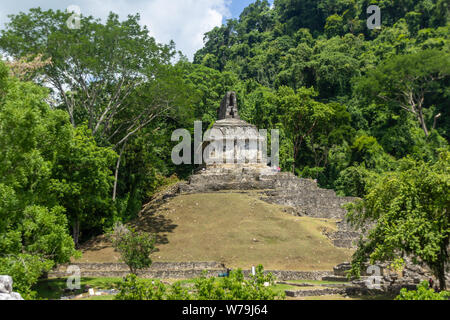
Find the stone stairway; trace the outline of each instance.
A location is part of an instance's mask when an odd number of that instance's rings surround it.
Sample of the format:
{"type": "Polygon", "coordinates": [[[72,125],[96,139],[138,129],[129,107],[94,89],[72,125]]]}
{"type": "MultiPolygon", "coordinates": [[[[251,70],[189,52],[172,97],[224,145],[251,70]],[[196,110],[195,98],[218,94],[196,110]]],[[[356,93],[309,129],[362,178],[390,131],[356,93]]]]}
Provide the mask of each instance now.
{"type": "Polygon", "coordinates": [[[277,283],[286,284],[291,286],[302,287],[297,290],[285,290],[286,296],[294,298],[302,297],[315,296],[320,296],[341,294],[345,294],[348,289],[354,287],[345,276],[345,272],[341,269],[343,265],[347,271],[347,264],[343,264],[335,267],[332,273],[325,275],[321,278],[322,281],[331,282],[336,282],[334,283],[321,283],[317,284],[309,283],[295,283],[287,281],[280,281],[277,283]]]}
{"type": "Polygon", "coordinates": [[[357,281],[352,281],[348,279],[347,274],[351,268],[351,264],[347,262],[334,266],[333,272],[322,277],[321,280],[328,283],[315,284],[307,283],[295,283],[283,281],[279,281],[278,283],[286,284],[292,286],[303,287],[298,290],[285,290],[286,296],[293,298],[313,296],[338,295],[342,295],[346,296],[351,295],[369,294],[375,292],[380,293],[381,291],[367,289],[364,285],[368,279],[368,275],[363,272],[362,275],[361,280],[357,281]]]}
{"type": "Polygon", "coordinates": [[[359,240],[361,235],[361,233],[355,231],[349,226],[345,220],[341,220],[341,221],[337,223],[338,231],[333,233],[328,236],[333,243],[334,246],[344,248],[348,248],[355,247],[359,240]]]}

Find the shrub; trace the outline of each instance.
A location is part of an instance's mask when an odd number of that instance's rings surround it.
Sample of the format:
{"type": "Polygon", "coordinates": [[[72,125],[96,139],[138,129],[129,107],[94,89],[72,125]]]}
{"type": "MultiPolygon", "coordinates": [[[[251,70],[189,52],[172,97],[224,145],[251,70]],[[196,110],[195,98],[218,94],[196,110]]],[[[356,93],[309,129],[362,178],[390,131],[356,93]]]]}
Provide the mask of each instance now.
{"type": "Polygon", "coordinates": [[[159,281],[152,281],[150,284],[148,280],[137,279],[136,275],[132,274],[126,277],[119,285],[119,293],[115,299],[120,300],[265,300],[284,299],[284,294],[279,294],[271,288],[275,282],[272,274],[264,274],[264,270],[262,266],[258,266],[255,276],[251,275],[249,279],[245,279],[242,270],[231,271],[229,277],[225,278],[208,278],[204,275],[196,280],[191,293],[178,282],[172,285],[165,285],[159,281]]]}
{"type": "Polygon", "coordinates": [[[136,274],[138,270],[150,267],[152,262],[150,255],[155,249],[154,245],[156,240],[154,236],[147,233],[141,233],[134,230],[119,223],[115,226],[113,231],[110,233],[110,237],[113,247],[120,253],[122,261],[129,267],[132,274],[136,274]]]}
{"type": "Polygon", "coordinates": [[[36,255],[26,254],[19,254],[16,256],[11,256],[4,258],[0,258],[0,274],[10,275],[13,279],[13,291],[20,293],[23,298],[27,300],[36,298],[36,292],[32,290],[32,286],[36,283],[43,272],[50,270],[53,265],[53,261],[43,259],[36,255]]]}
{"type": "Polygon", "coordinates": [[[204,276],[198,279],[195,284],[196,294],[195,299],[198,300],[274,300],[278,298],[284,298],[284,295],[278,296],[277,294],[270,286],[275,285],[275,279],[271,273],[265,275],[263,266],[259,265],[254,276],[250,275],[249,279],[245,279],[242,270],[231,271],[229,277],[216,279],[217,278],[207,278],[204,276]],[[269,286],[265,286],[265,284],[269,284],[269,286]]]}
{"type": "Polygon", "coordinates": [[[434,291],[433,289],[429,288],[429,284],[426,280],[417,286],[417,290],[413,290],[409,291],[406,289],[402,289],[399,295],[394,300],[446,300],[450,299],[450,291],[443,291],[439,293],[434,291]]]}
{"type": "Polygon", "coordinates": [[[172,285],[166,285],[160,281],[152,281],[140,279],[135,274],[129,274],[118,286],[119,292],[114,299],[119,300],[189,300],[191,297],[187,289],[183,288],[179,282],[172,285]]]}

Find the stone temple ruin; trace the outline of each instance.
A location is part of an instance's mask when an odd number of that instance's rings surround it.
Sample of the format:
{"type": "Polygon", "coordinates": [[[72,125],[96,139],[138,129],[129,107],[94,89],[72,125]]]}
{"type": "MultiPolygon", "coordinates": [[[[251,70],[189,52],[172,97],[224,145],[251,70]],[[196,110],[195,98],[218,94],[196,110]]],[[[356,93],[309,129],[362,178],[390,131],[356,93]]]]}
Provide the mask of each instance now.
{"type": "Polygon", "coordinates": [[[240,120],[239,114],[238,113],[237,100],[236,93],[234,92],[228,92],[224,97],[221,103],[220,107],[218,111],[218,118],[219,120],[228,119],[235,119],[240,120]]]}
{"type": "MultiPolygon", "coordinates": [[[[240,119],[236,96],[235,92],[228,92],[224,98],[218,111],[218,120],[210,130],[208,142],[202,148],[217,144],[210,149],[212,161],[204,166],[186,182],[180,182],[157,194],[148,205],[144,207],[143,213],[155,210],[168,200],[181,194],[205,193],[233,191],[255,194],[263,201],[284,206],[287,214],[337,220],[338,231],[322,230],[336,247],[352,248],[361,235],[350,228],[345,221],[346,211],[341,206],[356,199],[349,197],[338,197],[334,191],[319,188],[315,180],[298,178],[291,173],[280,172],[268,165],[269,160],[264,155],[265,138],[261,135],[256,127],[240,119]],[[243,144],[244,157],[239,156],[243,144]],[[223,140],[232,141],[228,145],[223,140]]],[[[154,279],[182,279],[200,277],[206,270],[209,277],[226,271],[225,265],[214,262],[156,262],[141,274],[142,277],[154,279]]],[[[388,264],[380,265],[379,290],[386,292],[397,292],[404,287],[414,289],[416,284],[430,276],[426,270],[409,264],[401,276],[388,270],[388,264]]],[[[334,285],[321,290],[315,289],[286,292],[287,296],[295,297],[299,296],[333,294],[373,294],[373,274],[362,273],[363,278],[350,285],[334,285]]],[[[274,270],[265,272],[271,272],[280,280],[306,280],[347,281],[346,273],[350,268],[350,263],[344,263],[335,267],[333,271],[296,271],[274,270]]],[[[122,277],[129,273],[126,264],[112,263],[85,263],[79,264],[84,276],[93,276],[122,277]]],[[[61,266],[50,274],[53,278],[67,276],[66,266],[61,266]]],[[[247,277],[251,270],[247,270],[243,272],[247,277]]],[[[2,290],[0,277],[0,294],[2,290]]]]}
{"type": "MultiPolygon", "coordinates": [[[[337,221],[338,231],[329,233],[324,230],[324,234],[331,240],[334,246],[342,248],[355,248],[361,234],[350,227],[345,220],[346,211],[342,206],[357,199],[352,197],[340,197],[332,190],[319,188],[315,180],[299,178],[291,173],[279,171],[268,165],[268,160],[265,156],[266,141],[264,137],[258,133],[258,128],[240,119],[235,92],[228,92],[223,100],[218,113],[218,121],[213,125],[209,139],[211,143],[217,142],[216,138],[235,141],[229,145],[223,144],[224,158],[232,161],[207,164],[203,169],[196,174],[192,175],[187,183],[181,183],[175,188],[174,193],[204,193],[228,190],[238,190],[242,192],[251,192],[259,194],[260,199],[267,202],[285,206],[286,212],[297,216],[306,216],[315,218],[332,219],[337,221]],[[245,157],[239,159],[239,150],[243,140],[247,150],[249,150],[250,158],[245,157]]],[[[411,289],[422,280],[427,280],[430,275],[428,271],[408,263],[401,280],[387,270],[387,265],[378,265],[384,271],[381,283],[384,290],[396,290],[412,284],[411,289]]],[[[342,274],[334,270],[334,277],[346,281],[342,274]]],[[[343,268],[348,271],[349,265],[344,263],[336,268],[343,268]]]]}
{"type": "Polygon", "coordinates": [[[349,197],[338,197],[334,191],[319,188],[314,180],[297,178],[293,173],[280,172],[275,168],[268,165],[268,159],[266,155],[267,142],[265,136],[261,135],[256,127],[240,119],[236,96],[235,92],[228,92],[222,101],[218,113],[218,120],[206,135],[208,159],[205,159],[206,165],[202,170],[192,176],[188,182],[179,185],[179,193],[201,193],[225,190],[251,190],[259,192],[261,199],[268,202],[286,206],[289,213],[300,216],[306,216],[339,220],[339,232],[327,235],[333,242],[335,246],[350,248],[359,237],[359,233],[351,231],[344,220],[346,212],[342,205],[356,199],[349,197]]]}
{"type": "MultiPolygon", "coordinates": [[[[361,234],[350,227],[345,220],[346,211],[342,206],[347,203],[355,201],[354,197],[340,197],[336,195],[335,191],[319,188],[316,181],[309,179],[298,178],[293,173],[281,172],[268,165],[269,161],[264,155],[266,144],[265,138],[259,134],[256,127],[240,119],[235,93],[231,92],[225,96],[218,113],[220,119],[214,124],[212,132],[221,132],[217,136],[222,139],[229,137],[234,143],[224,147],[223,151],[232,153],[244,138],[253,142],[249,149],[254,157],[249,160],[241,161],[235,157],[227,163],[216,163],[208,164],[196,174],[192,175],[187,183],[181,183],[174,189],[174,193],[204,193],[228,190],[238,190],[242,192],[250,192],[258,194],[261,200],[287,207],[285,211],[293,215],[336,220],[338,228],[336,232],[327,233],[326,229],[322,232],[332,241],[334,246],[342,248],[355,248],[361,234]],[[247,137],[236,132],[249,133],[247,137]]],[[[401,288],[415,289],[416,285],[424,280],[428,280],[431,275],[430,271],[407,262],[401,276],[389,269],[389,263],[377,264],[380,269],[381,275],[376,278],[379,283],[381,291],[398,293],[401,288]]],[[[350,292],[360,292],[364,293],[373,292],[372,287],[373,275],[362,273],[362,279],[355,282],[353,286],[344,289],[350,292]]],[[[345,272],[351,268],[348,263],[344,263],[334,268],[333,276],[322,277],[322,280],[339,281],[346,281],[345,272]]],[[[215,141],[215,134],[210,134],[211,142],[215,141]]],[[[290,278],[287,274],[279,275],[283,278],[290,278]]],[[[302,277],[298,275],[293,277],[302,277]]]]}
{"type": "Polygon", "coordinates": [[[262,170],[268,170],[266,152],[266,137],[261,134],[256,127],[240,119],[238,111],[236,94],[233,92],[228,92],[225,96],[218,111],[218,120],[213,126],[205,135],[205,139],[206,143],[205,148],[206,154],[205,161],[209,170],[220,168],[229,168],[238,170],[245,167],[262,170]]]}

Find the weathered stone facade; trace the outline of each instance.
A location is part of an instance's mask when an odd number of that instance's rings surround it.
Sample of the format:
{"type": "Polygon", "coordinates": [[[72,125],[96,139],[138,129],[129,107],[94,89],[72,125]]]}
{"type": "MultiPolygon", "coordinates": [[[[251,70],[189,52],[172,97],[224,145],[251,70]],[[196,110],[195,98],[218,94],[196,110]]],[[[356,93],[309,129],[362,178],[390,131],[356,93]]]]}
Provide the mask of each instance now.
{"type": "Polygon", "coordinates": [[[263,148],[266,143],[265,137],[261,135],[256,127],[242,120],[232,119],[218,120],[209,131],[205,135],[205,141],[210,143],[206,144],[205,157],[205,162],[207,165],[228,164],[266,164],[267,160],[263,148]]]}
{"type": "Polygon", "coordinates": [[[218,110],[218,118],[219,120],[228,119],[235,119],[239,120],[240,119],[238,109],[237,101],[237,97],[235,92],[229,91],[231,92],[227,92],[222,101],[219,109],[218,110]]]}
{"type": "Polygon", "coordinates": [[[205,133],[205,148],[204,152],[205,156],[204,162],[209,166],[218,166],[226,164],[245,164],[249,165],[254,164],[267,164],[266,149],[266,137],[260,134],[257,127],[240,119],[238,109],[236,95],[234,92],[228,92],[223,99],[218,112],[218,121],[214,124],[212,128],[205,133]]]}
{"type": "MultiPolygon", "coordinates": [[[[377,275],[373,268],[370,272],[361,272],[361,278],[352,281],[352,286],[347,290],[349,294],[365,294],[377,292],[381,293],[398,294],[402,288],[406,288],[409,290],[415,290],[417,285],[424,281],[428,281],[430,278],[434,278],[430,270],[424,266],[414,265],[410,259],[405,259],[405,265],[402,269],[397,271],[390,268],[390,263],[386,262],[382,263],[378,263],[374,266],[380,271],[377,275]]],[[[351,264],[347,262],[334,267],[334,272],[335,278],[346,278],[348,272],[351,268],[351,264]]],[[[450,275],[447,275],[446,279],[447,285],[450,285],[450,275]]],[[[369,265],[367,264],[365,268],[369,271],[369,265]]],[[[435,280],[436,287],[438,284],[435,280]]]]}

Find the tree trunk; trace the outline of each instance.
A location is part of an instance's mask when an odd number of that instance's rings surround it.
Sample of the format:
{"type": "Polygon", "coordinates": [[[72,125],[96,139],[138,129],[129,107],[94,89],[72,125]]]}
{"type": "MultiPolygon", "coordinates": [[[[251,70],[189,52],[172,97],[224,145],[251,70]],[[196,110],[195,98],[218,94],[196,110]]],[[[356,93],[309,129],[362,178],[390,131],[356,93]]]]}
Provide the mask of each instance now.
{"type": "Polygon", "coordinates": [[[120,152],[119,157],[117,160],[115,171],[115,176],[113,189],[113,193],[112,198],[113,202],[115,202],[117,194],[117,187],[119,170],[121,161],[122,155],[124,151],[126,146],[126,142],[125,142],[122,147],[120,152]]]}
{"type": "Polygon", "coordinates": [[[427,138],[429,137],[429,133],[424,117],[422,110],[421,108],[418,115],[419,121],[425,134],[427,138]]]}
{"type": "Polygon", "coordinates": [[[438,119],[443,115],[440,113],[434,117],[434,120],[432,129],[435,130],[436,128],[437,123],[438,119]]]}
{"type": "Polygon", "coordinates": [[[446,263],[448,262],[449,258],[448,252],[449,242],[450,239],[447,237],[441,246],[440,258],[438,262],[438,277],[440,289],[442,291],[446,290],[446,277],[445,279],[446,263]]]}
{"type": "Polygon", "coordinates": [[[75,246],[75,248],[78,248],[79,242],[80,223],[78,217],[77,216],[74,220],[73,227],[73,238],[75,246]]]}
{"type": "Polygon", "coordinates": [[[437,262],[436,262],[432,269],[433,271],[434,276],[436,277],[439,282],[439,290],[442,291],[446,290],[445,268],[445,262],[440,260],[437,262]]]}
{"type": "Polygon", "coordinates": [[[429,266],[434,275],[437,279],[439,282],[439,287],[440,291],[442,291],[446,290],[446,277],[445,279],[446,264],[448,261],[448,252],[447,250],[449,242],[447,238],[441,246],[441,250],[438,256],[438,260],[434,262],[430,265],[429,266]]]}
{"type": "Polygon", "coordinates": [[[440,291],[445,291],[446,289],[446,283],[445,274],[445,270],[443,267],[442,271],[441,269],[438,276],[439,284],[440,291]]]}

